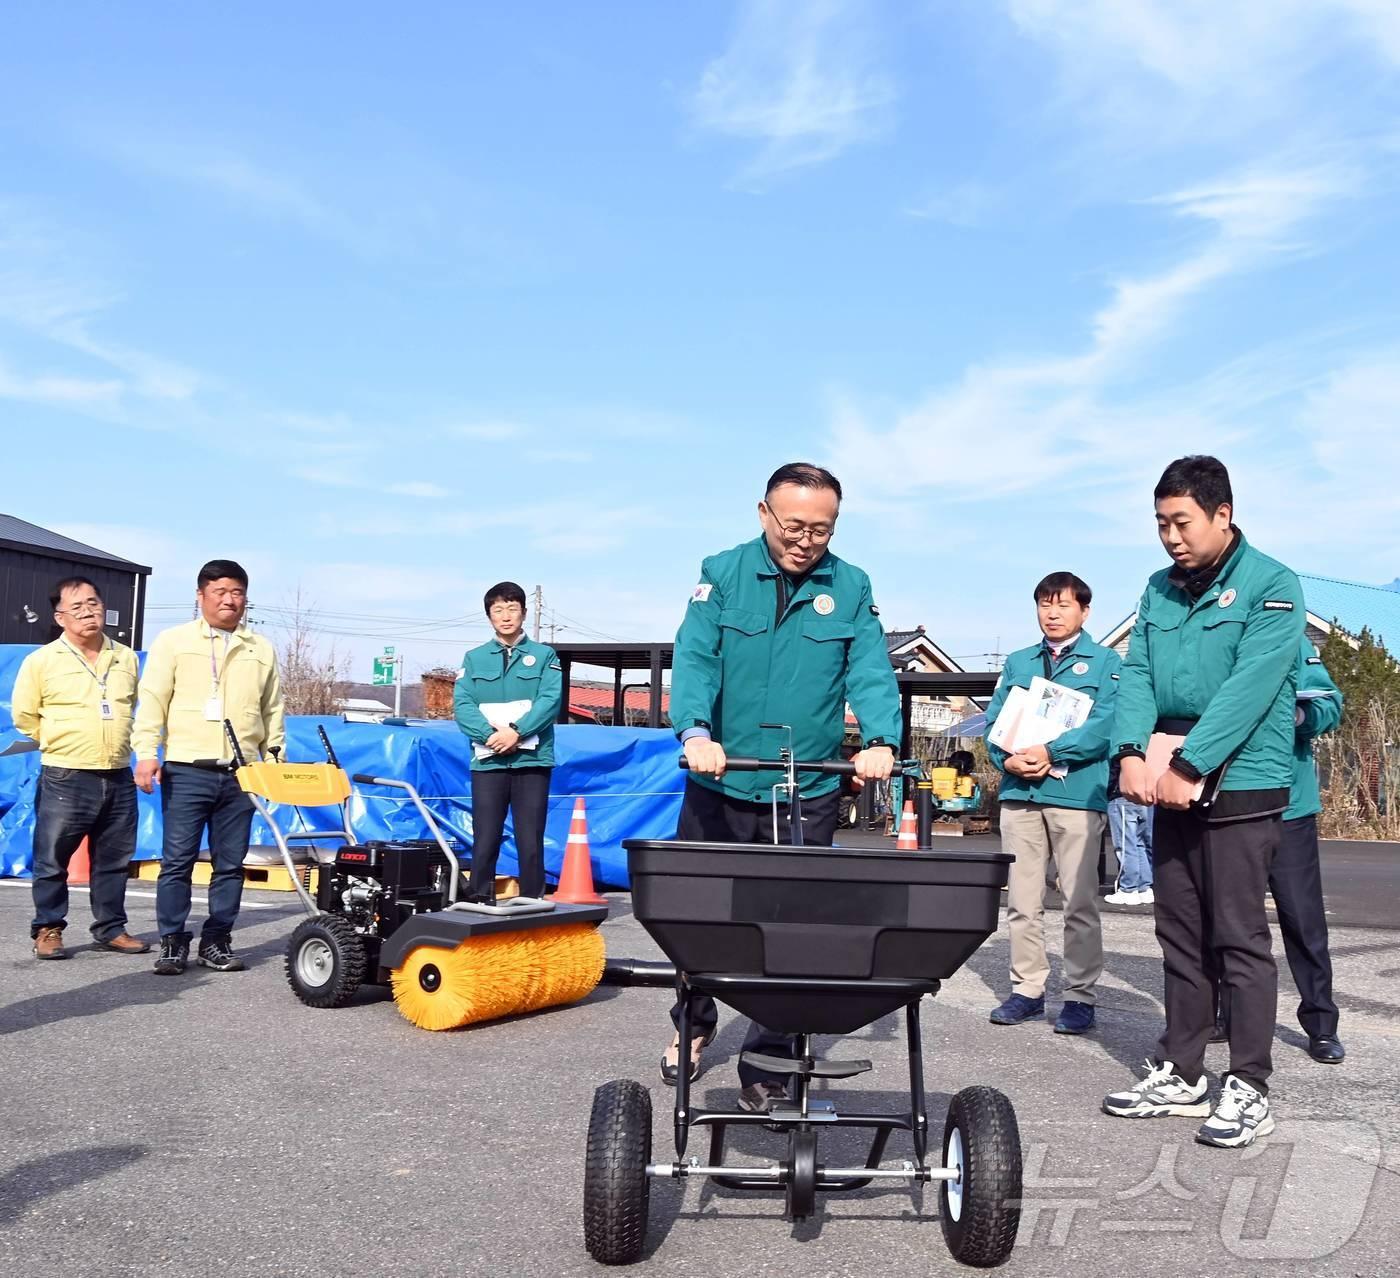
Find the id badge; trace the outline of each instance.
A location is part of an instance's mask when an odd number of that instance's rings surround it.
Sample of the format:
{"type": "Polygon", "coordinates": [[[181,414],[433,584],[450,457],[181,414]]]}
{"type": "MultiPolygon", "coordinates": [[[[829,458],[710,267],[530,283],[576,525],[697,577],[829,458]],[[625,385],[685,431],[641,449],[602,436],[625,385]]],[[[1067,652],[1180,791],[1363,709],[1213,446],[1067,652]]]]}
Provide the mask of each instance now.
{"type": "Polygon", "coordinates": [[[221,698],[217,696],[212,696],[206,701],[204,709],[204,720],[212,722],[221,722],[224,717],[221,698]]]}
{"type": "Polygon", "coordinates": [[[114,715],[111,703],[107,699],[102,699],[99,704],[100,706],[100,716],[102,720],[112,720],[114,715]]]}

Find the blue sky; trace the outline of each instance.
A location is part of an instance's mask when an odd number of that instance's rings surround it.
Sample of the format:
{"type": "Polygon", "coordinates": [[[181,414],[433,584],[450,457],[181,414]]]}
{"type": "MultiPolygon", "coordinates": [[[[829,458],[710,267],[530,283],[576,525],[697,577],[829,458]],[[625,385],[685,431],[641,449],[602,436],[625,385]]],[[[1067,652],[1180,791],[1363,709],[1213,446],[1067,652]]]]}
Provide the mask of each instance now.
{"type": "Polygon", "coordinates": [[[152,626],[183,619],[198,564],[216,553],[244,561],[269,634],[299,589],[359,674],[383,641],[400,647],[412,675],[481,637],[480,591],[503,576],[542,587],[559,638],[670,638],[704,555],[752,536],[763,477],[781,461],[807,457],[833,466],[848,490],[835,550],[868,570],[888,624],[922,625],[965,665],[1034,637],[1030,588],[1045,571],[1070,567],[1094,585],[1099,632],[1126,614],[1160,558],[1149,491],[1164,462],[1187,451],[1216,451],[1233,469],[1239,522],[1255,542],[1305,572],[1384,583],[1400,574],[1400,258],[1395,251],[1400,125],[1400,10],[1388,0],[962,0],[520,5],[30,5],[11,12],[0,60],[0,428],[7,460],[1,509],[154,565],[152,626]]]}

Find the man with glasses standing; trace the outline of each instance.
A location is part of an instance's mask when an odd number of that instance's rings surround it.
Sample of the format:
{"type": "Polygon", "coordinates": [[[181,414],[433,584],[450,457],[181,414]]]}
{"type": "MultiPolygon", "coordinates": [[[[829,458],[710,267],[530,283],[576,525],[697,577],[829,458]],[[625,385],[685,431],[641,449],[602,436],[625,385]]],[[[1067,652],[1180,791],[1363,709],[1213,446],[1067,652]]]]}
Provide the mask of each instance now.
{"type": "Polygon", "coordinates": [[[247,605],[247,573],[231,559],[205,563],[197,578],[198,619],[161,633],[151,647],[141,681],[133,738],[136,784],[148,794],[159,784],[164,827],[161,872],[157,884],[157,911],[162,951],[154,967],[157,975],[179,975],[186,970],[191,934],[185,930],[190,910],[193,871],[206,829],[212,866],[208,905],[197,956],[198,964],[220,972],[243,971],[245,964],[232,952],[231,937],[241,901],[243,870],[254,808],[232,772],[191,766],[198,760],[226,759],[231,755],[224,724],[230,722],[248,761],[280,753],[284,744],[284,713],[274,645],[242,624],[247,605]],[[163,738],[164,763],[156,757],[163,738]]]}
{"type": "Polygon", "coordinates": [[[97,586],[83,577],[61,580],[51,600],[61,637],[25,657],[12,690],[12,713],[16,729],[40,742],[41,772],[36,796],[32,890],[36,914],[31,925],[34,956],[41,959],[67,959],[62,937],[68,909],[68,864],[84,838],[89,842],[92,933],[99,948],[127,954],[147,953],[149,944],[126,933],[125,894],[128,868],[136,844],[137,802],[130,770],[130,741],[138,671],[136,653],[103,634],[104,605],[97,586]]]}
{"type": "MultiPolygon", "coordinates": [[[[829,552],[843,491],[831,472],[809,463],[791,463],[772,474],[759,507],[760,537],[704,560],[675,643],[670,714],[689,768],[677,839],[761,844],[772,840],[771,788],[785,777],[777,772],[727,773],[727,754],[774,759],[789,743],[798,760],[825,760],[837,757],[845,731],[847,703],[858,721],[864,748],[853,757],[857,776],[869,781],[891,777],[902,726],[898,689],[868,575],[829,552]]],[[[831,846],[839,816],[840,780],[835,776],[802,772],[804,844],[831,846]]],[[[662,1080],[675,1084],[683,1055],[690,1078],[698,1077],[700,1053],[716,1032],[716,1008],[709,996],[692,996],[692,1042],[682,1051],[678,1036],[662,1059],[662,1080]]],[[[764,1113],[785,1094],[787,1080],[740,1062],[741,1108],[764,1113]]],[[[792,1056],[794,1039],[752,1025],[744,1049],[779,1056],[792,1056]]],[[[779,838],[791,843],[791,833],[780,820],[779,838]]],[[[671,1017],[679,1028],[679,1004],[671,1017]]]]}

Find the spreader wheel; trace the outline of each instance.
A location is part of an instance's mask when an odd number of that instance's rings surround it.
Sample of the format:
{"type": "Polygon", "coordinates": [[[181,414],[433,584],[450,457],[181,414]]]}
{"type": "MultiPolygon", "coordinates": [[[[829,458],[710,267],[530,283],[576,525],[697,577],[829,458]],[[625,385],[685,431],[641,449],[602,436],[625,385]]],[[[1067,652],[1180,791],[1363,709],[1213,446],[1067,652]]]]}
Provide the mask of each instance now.
{"type": "Polygon", "coordinates": [[[629,1264],[641,1259],[644,1250],[649,1206],[649,1181],[645,1171],[651,1156],[652,1107],[649,1090],[632,1080],[613,1080],[596,1089],[590,1118],[584,1181],[583,1223],[586,1247],[594,1259],[605,1264],[629,1264]]]}
{"type": "Polygon", "coordinates": [[[953,1098],[944,1127],[943,1165],[960,1173],[958,1179],[940,1181],[940,1209],[945,1240],[953,1258],[968,1266],[993,1267],[1004,1263],[1011,1254],[1019,1226],[1022,1191],[1022,1161],[1018,1126],[1012,1104],[1002,1092],[986,1087],[965,1088],[953,1098]]]}
{"type": "Polygon", "coordinates": [[[367,963],[363,941],[348,920],[336,915],[323,913],[302,921],[292,933],[285,955],[285,968],[287,979],[294,993],[306,1005],[318,1008],[336,1008],[348,1003],[364,979],[367,963]]]}
{"type": "Polygon", "coordinates": [[[786,1214],[791,1221],[801,1221],[813,1214],[815,1201],[817,1138],[815,1132],[793,1129],[789,1137],[789,1162],[786,1186],[786,1214]]]}

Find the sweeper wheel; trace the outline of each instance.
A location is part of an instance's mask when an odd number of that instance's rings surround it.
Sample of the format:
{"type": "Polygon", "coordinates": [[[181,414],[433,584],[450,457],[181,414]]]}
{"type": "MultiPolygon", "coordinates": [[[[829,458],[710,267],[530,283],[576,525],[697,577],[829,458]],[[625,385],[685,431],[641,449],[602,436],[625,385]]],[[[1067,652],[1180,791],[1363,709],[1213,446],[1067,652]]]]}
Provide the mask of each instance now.
{"type": "Polygon", "coordinates": [[[965,1265],[990,1268],[1006,1262],[1012,1251],[1019,1226],[1022,1191],[1022,1163],[1019,1132],[1013,1107],[1004,1093],[980,1086],[963,1089],[953,1099],[946,1119],[943,1146],[944,1165],[961,1171],[958,1181],[940,1181],[940,1211],[945,1242],[954,1258],[965,1265]]]}
{"type": "Polygon", "coordinates": [[[594,1259],[605,1264],[629,1264],[641,1259],[644,1250],[649,1206],[649,1181],[645,1171],[651,1157],[652,1102],[648,1090],[633,1080],[613,1080],[595,1090],[589,1126],[584,1183],[583,1223],[586,1247],[594,1259]]]}
{"type": "Polygon", "coordinates": [[[286,977],[293,991],[302,1003],[315,1008],[336,1008],[346,1005],[364,980],[367,964],[363,942],[347,919],[324,913],[304,920],[297,926],[288,942],[285,958],[286,977]]]}

